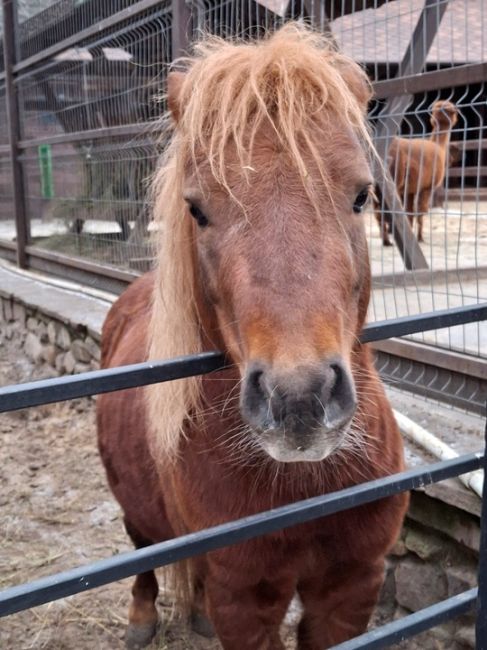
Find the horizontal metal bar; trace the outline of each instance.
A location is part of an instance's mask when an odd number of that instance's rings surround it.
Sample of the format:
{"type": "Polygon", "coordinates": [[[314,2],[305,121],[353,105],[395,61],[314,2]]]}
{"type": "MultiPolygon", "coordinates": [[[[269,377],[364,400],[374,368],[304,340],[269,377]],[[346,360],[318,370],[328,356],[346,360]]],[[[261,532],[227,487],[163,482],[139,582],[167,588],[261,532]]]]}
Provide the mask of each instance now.
{"type": "Polygon", "coordinates": [[[373,630],[356,638],[332,647],[330,650],[377,650],[405,640],[441,623],[468,612],[475,605],[478,592],[478,588],[474,588],[452,597],[373,630]]]}
{"type": "Polygon", "coordinates": [[[90,38],[99,34],[105,30],[113,27],[130,18],[132,18],[142,12],[157,6],[161,6],[161,0],[142,0],[82,30],[27,58],[13,66],[13,71],[16,73],[33,66],[54,56],[59,53],[72,47],[90,38]]]}
{"type": "Polygon", "coordinates": [[[81,373],[72,376],[49,379],[26,383],[19,386],[8,386],[0,389],[0,413],[23,408],[86,396],[168,381],[207,373],[225,368],[225,360],[224,355],[218,352],[206,352],[201,354],[176,358],[168,361],[158,362],[149,362],[81,373]]]}
{"type": "Polygon", "coordinates": [[[87,590],[201,554],[333,514],[478,469],[482,466],[483,453],[464,455],[458,458],[433,464],[420,468],[416,468],[345,489],[341,491],[312,498],[176,538],[134,551],[124,553],[87,565],[69,570],[0,592],[0,616],[4,616],[87,590]]]}
{"type": "MultiPolygon", "coordinates": [[[[201,355],[189,356],[155,362],[149,362],[83,373],[0,388],[0,413],[65,400],[87,396],[206,373],[223,368],[225,364],[224,357],[220,352],[206,352],[201,355]]],[[[487,319],[487,304],[469,306],[374,323],[365,327],[360,338],[365,343],[435,329],[473,322],[487,319]]]]}
{"type": "Polygon", "coordinates": [[[18,146],[22,149],[29,149],[44,144],[49,144],[54,145],[59,144],[89,141],[98,139],[137,136],[145,133],[149,134],[150,130],[154,130],[155,122],[142,122],[130,124],[100,128],[83,131],[70,132],[54,135],[24,140],[19,141],[18,146]]]}
{"type": "Polygon", "coordinates": [[[477,149],[481,150],[487,147],[487,138],[475,138],[477,139],[461,140],[452,140],[450,143],[450,147],[457,147],[466,150],[477,150],[477,149]]]}
{"type": "Polygon", "coordinates": [[[25,247],[29,266],[33,266],[30,258],[39,258],[59,265],[65,268],[71,267],[97,275],[111,278],[128,284],[141,275],[137,271],[129,272],[112,266],[99,264],[93,261],[66,255],[53,251],[41,249],[35,246],[30,245],[25,247]]]}
{"type": "Polygon", "coordinates": [[[468,177],[483,176],[487,175],[487,166],[470,166],[468,167],[454,167],[447,170],[447,176],[452,177],[468,177]]]}
{"type": "Polygon", "coordinates": [[[458,325],[487,320],[487,303],[482,303],[477,305],[473,305],[427,313],[423,314],[382,321],[367,325],[364,329],[361,338],[363,343],[408,335],[419,332],[451,327],[458,325]]]}
{"type": "Polygon", "coordinates": [[[387,339],[387,340],[376,342],[372,346],[375,350],[386,353],[392,356],[427,364],[435,368],[443,369],[463,374],[467,376],[487,381],[487,359],[457,352],[432,345],[424,344],[420,342],[400,339],[387,339]]]}
{"type": "Polygon", "coordinates": [[[377,99],[383,99],[408,94],[416,94],[444,88],[451,88],[476,83],[481,83],[487,80],[487,63],[476,63],[468,65],[459,66],[398,78],[380,81],[373,83],[374,94],[377,99]]]}

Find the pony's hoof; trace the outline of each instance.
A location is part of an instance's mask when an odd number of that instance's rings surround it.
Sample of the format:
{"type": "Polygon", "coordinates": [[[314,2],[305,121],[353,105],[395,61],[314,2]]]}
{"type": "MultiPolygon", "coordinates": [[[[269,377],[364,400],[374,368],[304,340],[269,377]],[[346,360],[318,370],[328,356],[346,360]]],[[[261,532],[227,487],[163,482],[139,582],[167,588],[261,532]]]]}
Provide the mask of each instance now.
{"type": "Polygon", "coordinates": [[[216,634],[213,625],[207,617],[201,613],[196,611],[192,611],[190,621],[192,631],[206,638],[212,638],[216,636],[216,634]]]}
{"type": "Polygon", "coordinates": [[[145,647],[151,643],[157,632],[158,628],[158,622],[150,623],[138,625],[132,624],[128,625],[125,636],[125,645],[128,650],[137,650],[145,647]]]}
{"type": "Polygon", "coordinates": [[[391,241],[388,238],[387,240],[383,240],[383,245],[386,246],[391,246],[393,245],[391,241]]]}

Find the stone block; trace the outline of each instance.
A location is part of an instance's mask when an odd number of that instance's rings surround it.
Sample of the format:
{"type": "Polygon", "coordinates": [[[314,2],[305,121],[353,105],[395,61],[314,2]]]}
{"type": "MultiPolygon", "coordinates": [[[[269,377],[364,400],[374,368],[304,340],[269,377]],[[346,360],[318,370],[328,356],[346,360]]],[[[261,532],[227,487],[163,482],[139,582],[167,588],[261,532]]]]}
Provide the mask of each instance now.
{"type": "Polygon", "coordinates": [[[72,342],[71,347],[71,351],[74,357],[78,362],[85,363],[90,363],[92,356],[85,342],[81,339],[77,339],[72,342]]]}
{"type": "Polygon", "coordinates": [[[13,319],[18,322],[19,322],[22,327],[24,327],[26,322],[26,309],[24,305],[18,302],[14,302],[12,307],[13,315],[13,319]]]}
{"type": "Polygon", "coordinates": [[[480,526],[478,518],[473,515],[464,512],[442,502],[438,501],[420,493],[412,493],[408,517],[413,520],[427,527],[443,533],[460,544],[474,551],[478,552],[480,537],[480,526]]]}
{"type": "Polygon", "coordinates": [[[74,373],[77,374],[85,372],[87,372],[91,369],[89,364],[88,364],[77,362],[74,368],[74,373]]]}
{"type": "Polygon", "coordinates": [[[72,374],[74,371],[76,364],[76,360],[70,350],[68,350],[65,354],[63,363],[64,369],[67,374],[72,374]]]}
{"type": "Polygon", "coordinates": [[[56,345],[63,350],[69,350],[71,345],[71,336],[67,328],[61,325],[57,333],[56,340],[56,345]]]}
{"type": "Polygon", "coordinates": [[[396,594],[396,600],[402,606],[412,611],[416,611],[429,606],[446,598],[448,593],[447,579],[444,571],[440,566],[423,562],[412,557],[408,557],[401,562],[396,568],[395,572],[396,594]]]}
{"type": "Polygon", "coordinates": [[[409,529],[405,539],[405,546],[423,560],[444,558],[448,552],[448,546],[432,531],[426,530],[422,531],[415,529],[409,529]]]}
{"type": "Polygon", "coordinates": [[[390,556],[397,557],[402,557],[408,554],[408,550],[405,543],[403,539],[398,539],[397,541],[392,548],[389,553],[390,556]]]}
{"type": "Polygon", "coordinates": [[[43,346],[42,352],[42,356],[43,360],[47,362],[49,365],[54,367],[56,364],[56,359],[58,355],[58,350],[55,345],[49,343],[49,344],[43,346]]]}
{"type": "Polygon", "coordinates": [[[13,319],[13,308],[12,303],[10,299],[3,299],[2,302],[3,306],[3,310],[4,320],[7,322],[11,322],[13,319]]]}
{"type": "Polygon", "coordinates": [[[30,316],[27,320],[26,324],[27,330],[31,331],[32,332],[37,332],[39,325],[39,321],[35,318],[30,316]]]}
{"type": "Polygon", "coordinates": [[[92,358],[97,361],[100,361],[101,355],[100,346],[89,336],[85,338],[85,343],[86,347],[89,351],[92,358]]]}
{"type": "Polygon", "coordinates": [[[100,368],[100,364],[98,361],[92,360],[90,363],[90,369],[93,370],[99,370],[100,368]]]}
{"type": "Polygon", "coordinates": [[[45,343],[49,342],[49,340],[46,323],[39,321],[37,329],[37,334],[41,342],[45,343]]]}
{"type": "Polygon", "coordinates": [[[42,358],[43,347],[37,336],[33,332],[29,332],[26,337],[24,345],[24,350],[26,354],[29,358],[35,362],[41,362],[42,358]]]}
{"type": "Polygon", "coordinates": [[[465,564],[449,567],[446,568],[445,572],[447,580],[448,590],[448,597],[453,596],[468,590],[476,586],[477,584],[477,572],[476,567],[470,564],[466,560],[465,564]]]}
{"type": "Polygon", "coordinates": [[[455,634],[456,650],[473,650],[476,648],[475,635],[475,627],[473,623],[467,626],[468,625],[463,626],[456,630],[455,634]]]}
{"type": "Polygon", "coordinates": [[[60,324],[55,321],[51,321],[48,323],[47,328],[47,333],[49,341],[51,344],[55,344],[57,339],[57,335],[60,328],[60,324]]]}
{"type": "Polygon", "coordinates": [[[64,362],[65,354],[64,352],[57,354],[55,361],[55,369],[61,374],[64,370],[64,362]]]}

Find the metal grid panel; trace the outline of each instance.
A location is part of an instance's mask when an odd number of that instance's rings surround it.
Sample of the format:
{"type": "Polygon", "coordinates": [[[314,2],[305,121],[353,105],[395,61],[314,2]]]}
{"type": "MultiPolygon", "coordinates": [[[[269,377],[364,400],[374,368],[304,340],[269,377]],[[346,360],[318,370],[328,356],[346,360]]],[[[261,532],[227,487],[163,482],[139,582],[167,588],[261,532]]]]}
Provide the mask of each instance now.
{"type": "MultiPolygon", "coordinates": [[[[378,90],[378,99],[371,105],[370,118],[379,148],[401,136],[408,150],[414,141],[431,139],[431,106],[438,100],[453,101],[458,111],[458,121],[451,129],[445,178],[428,197],[421,250],[429,269],[406,273],[403,252],[398,246],[383,247],[380,230],[372,209],[366,214],[374,285],[369,319],[374,320],[478,302],[487,298],[487,165],[486,98],[485,75],[470,82],[469,71],[487,60],[487,8],[482,0],[233,0],[192,0],[194,36],[208,32],[224,36],[260,36],[291,18],[303,18],[329,34],[337,45],[366,67],[378,90]],[[398,95],[397,79],[403,77],[413,89],[411,95],[398,95]],[[428,85],[416,90],[425,78],[428,85]]],[[[148,123],[164,109],[153,98],[164,86],[165,66],[171,59],[171,13],[169,2],[151,9],[145,3],[126,0],[61,1],[32,0],[28,21],[22,18],[19,33],[21,59],[34,57],[29,66],[19,69],[18,85],[22,119],[23,159],[28,182],[27,193],[35,245],[128,267],[146,268],[149,260],[132,245],[140,246],[141,229],[136,224],[147,222],[147,211],[143,209],[144,186],[141,178],[152,169],[156,157],[146,138],[141,145],[132,140],[141,123],[148,123]],[[76,35],[130,6],[133,17],[107,26],[98,34],[76,41],[76,35]],[[38,218],[45,232],[64,209],[63,222],[68,223],[64,249],[60,234],[38,240],[36,232],[38,218]],[[68,38],[75,40],[48,58],[39,58],[47,48],[68,38]],[[114,256],[112,243],[114,236],[129,241],[114,256]],[[93,229],[100,236],[93,250],[93,229]]],[[[470,326],[437,334],[417,335],[425,342],[476,355],[487,354],[486,328],[470,326]]],[[[377,212],[383,223],[397,218],[397,211],[382,201],[377,212]]],[[[401,197],[415,222],[420,191],[413,190],[415,201],[408,201],[403,188],[401,197]]],[[[411,155],[406,166],[408,175],[414,162],[411,155]]],[[[420,157],[418,165],[426,170],[427,162],[420,157]]],[[[432,166],[442,165],[437,155],[432,166]]],[[[398,170],[391,165],[397,182],[398,170]]]]}
{"type": "Polygon", "coordinates": [[[17,4],[19,50],[20,60],[34,55],[51,46],[91,26],[125,8],[134,4],[133,0],[86,0],[82,2],[78,0],[20,0],[17,4]]]}
{"type": "MultiPolygon", "coordinates": [[[[13,198],[12,177],[10,153],[8,147],[8,130],[3,128],[0,132],[0,145],[1,149],[0,154],[0,240],[11,239],[10,232],[15,236],[15,231],[11,225],[13,222],[13,198]]],[[[7,113],[5,86],[0,83],[0,124],[7,124],[7,113]]]]}
{"type": "Polygon", "coordinates": [[[22,159],[27,182],[26,195],[33,244],[43,249],[54,251],[70,256],[87,258],[94,261],[132,270],[147,270],[152,256],[147,234],[148,212],[145,196],[145,179],[154,167],[156,152],[152,144],[142,142],[113,140],[109,142],[83,142],[78,145],[68,144],[50,146],[42,145],[35,149],[28,149],[22,159]]]}
{"type": "Polygon", "coordinates": [[[155,9],[144,11],[89,40],[82,41],[75,47],[63,51],[19,78],[18,84],[22,118],[22,135],[26,149],[22,157],[27,187],[28,212],[34,245],[66,254],[135,270],[146,270],[150,264],[147,206],[145,202],[146,180],[154,169],[156,150],[149,124],[165,110],[161,98],[167,66],[171,58],[171,13],[167,3],[155,9]]]}
{"type": "MultiPolygon", "coordinates": [[[[406,272],[402,254],[398,246],[383,247],[380,230],[372,205],[366,216],[374,286],[369,317],[372,321],[479,302],[487,298],[487,169],[486,92],[485,83],[465,84],[464,80],[456,81],[452,89],[451,75],[442,81],[432,80],[438,89],[407,96],[403,103],[380,98],[371,104],[370,120],[379,147],[386,141],[388,146],[400,135],[407,152],[406,174],[412,177],[400,196],[416,226],[421,187],[414,187],[411,170],[413,165],[419,165],[421,175],[428,173],[428,164],[439,172],[443,163],[439,150],[432,160],[414,157],[411,144],[415,139],[428,140],[432,139],[431,108],[437,100],[454,102],[458,112],[458,122],[451,128],[443,125],[439,132],[451,131],[449,137],[436,136],[435,143],[441,142],[447,159],[445,178],[434,191],[425,193],[424,242],[420,244],[429,269],[419,272],[406,272]],[[410,190],[414,200],[407,196],[405,190],[410,190]]],[[[195,3],[199,33],[209,32],[224,36],[258,36],[289,18],[301,17],[311,22],[319,29],[327,31],[338,47],[366,67],[373,82],[384,82],[416,72],[431,72],[487,61],[487,48],[484,35],[487,31],[487,9],[481,0],[428,0],[426,20],[420,21],[424,0],[404,0],[333,2],[313,2],[264,0],[260,3],[204,0],[195,3]]],[[[423,342],[475,355],[487,354],[487,334],[484,327],[477,325],[416,336],[423,342]]],[[[393,213],[383,201],[376,213],[383,223],[393,218],[393,213]]],[[[399,166],[392,165],[399,191],[399,166]]]]}

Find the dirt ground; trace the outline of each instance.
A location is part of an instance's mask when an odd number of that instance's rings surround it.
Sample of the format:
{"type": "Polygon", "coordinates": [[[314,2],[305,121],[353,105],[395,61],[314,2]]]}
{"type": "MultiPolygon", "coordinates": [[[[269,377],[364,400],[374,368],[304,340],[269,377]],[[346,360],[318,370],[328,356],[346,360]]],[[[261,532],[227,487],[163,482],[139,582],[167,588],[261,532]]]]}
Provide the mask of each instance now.
{"type": "MultiPolygon", "coordinates": [[[[131,549],[123,527],[121,513],[107,487],[104,471],[98,456],[95,434],[95,401],[88,398],[0,415],[0,589],[18,584],[131,549]]],[[[0,649],[5,650],[116,650],[124,648],[123,640],[132,579],[128,579],[4,618],[0,618],[0,649]]],[[[175,617],[169,592],[160,589],[158,607],[162,620],[161,631],[150,649],[167,650],[218,650],[219,644],[190,632],[184,622],[175,617]]],[[[15,340],[0,340],[0,383],[6,385],[38,378],[40,373],[24,356],[15,340]]],[[[288,650],[295,647],[290,627],[284,629],[288,650]]],[[[400,645],[410,650],[422,648],[421,643],[410,641],[400,645]]],[[[380,610],[375,617],[377,622],[385,622],[380,610]]]]}
{"type": "MultiPolygon", "coordinates": [[[[132,549],[124,530],[120,510],[108,489],[96,445],[94,399],[79,400],[29,409],[0,415],[0,588],[18,584],[132,549]]],[[[0,649],[5,650],[116,650],[124,647],[123,640],[132,579],[119,582],[0,619],[0,649]]],[[[176,650],[215,649],[219,645],[187,632],[185,626],[175,618],[170,600],[161,589],[158,606],[163,622],[161,635],[151,648],[176,650]]],[[[3,341],[0,347],[0,382],[5,385],[32,379],[39,375],[13,341],[3,341]]]]}

